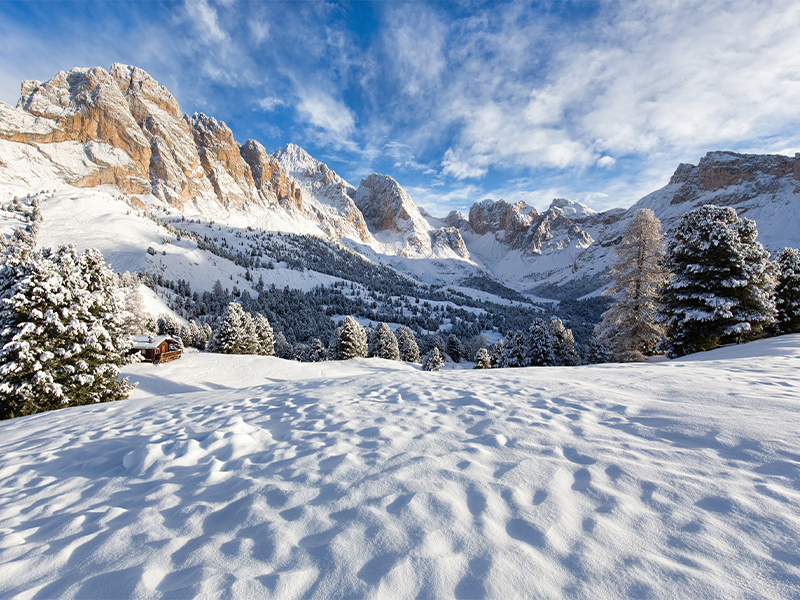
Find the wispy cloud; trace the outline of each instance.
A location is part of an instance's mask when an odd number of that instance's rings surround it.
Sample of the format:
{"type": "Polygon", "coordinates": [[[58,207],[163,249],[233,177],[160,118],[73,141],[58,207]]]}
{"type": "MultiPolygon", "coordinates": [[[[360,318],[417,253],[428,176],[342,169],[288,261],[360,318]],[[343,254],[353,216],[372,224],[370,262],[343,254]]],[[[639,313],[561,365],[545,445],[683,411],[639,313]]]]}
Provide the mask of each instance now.
{"type": "Polygon", "coordinates": [[[220,28],[216,9],[209,4],[206,0],[186,0],[185,5],[186,14],[192,24],[203,40],[210,42],[217,42],[226,41],[230,38],[227,33],[220,28]]]}

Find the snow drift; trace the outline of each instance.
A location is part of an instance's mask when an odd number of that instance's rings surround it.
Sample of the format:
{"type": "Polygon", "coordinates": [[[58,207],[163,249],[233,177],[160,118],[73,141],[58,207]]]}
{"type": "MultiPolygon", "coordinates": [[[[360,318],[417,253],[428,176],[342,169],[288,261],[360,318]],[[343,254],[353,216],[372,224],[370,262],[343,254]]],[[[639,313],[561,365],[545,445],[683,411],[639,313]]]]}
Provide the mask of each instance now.
{"type": "Polygon", "coordinates": [[[796,597],[800,592],[800,410],[800,335],[780,337],[656,364],[425,373],[407,364],[375,359],[313,364],[292,363],[271,358],[195,354],[159,367],[143,364],[127,367],[127,374],[141,383],[131,400],[37,415],[0,424],[0,595],[8,597],[274,597],[278,598],[679,597],[796,597]]]}

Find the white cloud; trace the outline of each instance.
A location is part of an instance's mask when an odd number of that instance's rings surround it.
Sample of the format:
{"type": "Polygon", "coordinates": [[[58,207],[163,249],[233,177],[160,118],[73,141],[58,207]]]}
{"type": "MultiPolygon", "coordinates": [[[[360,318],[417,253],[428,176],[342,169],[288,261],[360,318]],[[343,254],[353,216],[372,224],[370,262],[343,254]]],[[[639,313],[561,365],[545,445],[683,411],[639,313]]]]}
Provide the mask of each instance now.
{"type": "Polygon", "coordinates": [[[609,168],[615,165],[616,161],[613,157],[606,155],[599,158],[596,162],[597,166],[603,168],[609,168]]]}
{"type": "Polygon", "coordinates": [[[186,13],[189,18],[203,39],[208,42],[220,42],[229,40],[227,33],[224,32],[219,25],[216,10],[208,4],[206,0],[186,0],[185,5],[186,13]]]}
{"type": "Polygon", "coordinates": [[[348,107],[342,102],[318,90],[312,91],[301,91],[297,109],[299,114],[306,122],[319,131],[322,140],[336,147],[343,147],[354,146],[351,137],[355,132],[355,117],[348,107]]]}
{"type": "Polygon", "coordinates": [[[279,98],[273,97],[265,97],[255,101],[255,104],[261,109],[266,112],[270,112],[274,111],[277,107],[285,105],[287,103],[285,101],[279,98]]]}

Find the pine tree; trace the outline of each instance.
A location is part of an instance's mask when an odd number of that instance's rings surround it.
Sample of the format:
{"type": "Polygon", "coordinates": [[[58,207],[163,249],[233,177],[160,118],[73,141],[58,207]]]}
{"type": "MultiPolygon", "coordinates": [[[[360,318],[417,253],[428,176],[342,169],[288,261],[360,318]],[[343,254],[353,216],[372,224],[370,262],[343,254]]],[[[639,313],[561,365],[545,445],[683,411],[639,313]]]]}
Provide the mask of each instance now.
{"type": "Polygon", "coordinates": [[[781,333],[800,333],[800,250],[792,248],[784,248],[777,255],[776,260],[778,272],[775,294],[777,313],[777,323],[781,333]]]}
{"type": "Polygon", "coordinates": [[[613,355],[609,349],[605,346],[603,342],[595,337],[593,337],[585,347],[584,355],[585,363],[588,364],[601,364],[608,363],[613,361],[613,355]]]}
{"type": "Polygon", "coordinates": [[[529,327],[527,341],[528,341],[527,356],[528,364],[532,366],[555,366],[556,360],[550,325],[543,318],[535,318],[529,327]]]}
{"type": "Polygon", "coordinates": [[[305,362],[323,362],[327,360],[327,350],[321,340],[317,338],[313,338],[310,342],[307,347],[304,359],[305,362]]]}
{"type": "Polygon", "coordinates": [[[650,209],[639,209],[624,230],[622,240],[615,248],[616,259],[609,274],[613,284],[604,294],[617,296],[615,302],[604,314],[601,322],[596,329],[596,334],[613,352],[616,359],[622,362],[641,361],[654,352],[655,345],[665,336],[665,327],[657,321],[661,290],[668,280],[668,272],[664,264],[664,239],[660,222],[650,209]]]}
{"type": "Polygon", "coordinates": [[[769,254],[757,240],[757,229],[754,221],[740,218],[733,208],[706,205],[684,214],[669,244],[666,265],[673,276],[662,294],[662,309],[669,333],[668,351],[671,356],[681,356],[695,352],[714,348],[723,343],[737,342],[757,336],[775,317],[775,306],[771,295],[773,284],[773,268],[769,260],[769,254]]]}
{"type": "Polygon", "coordinates": [[[242,354],[241,350],[243,345],[245,336],[244,325],[245,314],[240,304],[236,302],[230,302],[226,308],[218,327],[212,339],[213,343],[211,349],[212,352],[228,354],[242,354]]]}
{"type": "Polygon", "coordinates": [[[88,250],[80,255],[73,245],[59,247],[54,254],[48,250],[35,252],[29,247],[18,246],[8,255],[0,273],[0,417],[9,418],[67,406],[75,406],[126,398],[133,386],[118,378],[131,340],[123,330],[124,318],[123,297],[117,288],[117,279],[104,262],[98,250],[88,250]]]}
{"type": "Polygon", "coordinates": [[[255,331],[257,343],[257,354],[265,356],[270,356],[274,355],[274,335],[273,330],[267,318],[262,313],[257,313],[254,319],[255,331]]]}
{"type": "Polygon", "coordinates": [[[446,351],[447,353],[455,363],[459,363],[464,355],[464,349],[461,340],[455,335],[452,334],[448,337],[446,351]]]}
{"type": "Polygon", "coordinates": [[[399,326],[396,331],[400,359],[406,362],[414,363],[418,363],[420,359],[420,355],[419,348],[416,341],[414,333],[411,329],[405,326],[399,326]]]}
{"type": "Polygon", "coordinates": [[[566,329],[560,318],[552,317],[550,324],[550,330],[554,356],[556,365],[569,366],[574,366],[579,365],[581,361],[580,357],[575,349],[575,340],[571,329],[566,329]]]}
{"type": "Polygon", "coordinates": [[[398,342],[394,334],[386,323],[381,322],[375,334],[377,338],[376,345],[376,356],[389,360],[399,360],[400,356],[398,342]]]}
{"type": "Polygon", "coordinates": [[[444,365],[444,361],[438,348],[435,345],[425,358],[422,364],[422,370],[427,371],[439,371],[444,365]]]}
{"type": "Polygon", "coordinates": [[[242,324],[242,336],[238,354],[254,355],[259,353],[259,342],[255,322],[252,316],[249,312],[243,311],[242,324]]]}
{"type": "Polygon", "coordinates": [[[354,358],[363,358],[367,356],[367,341],[366,334],[363,327],[351,316],[347,316],[337,331],[336,338],[336,353],[335,355],[337,360],[348,360],[354,358]]]}
{"type": "Polygon", "coordinates": [[[500,368],[507,368],[524,367],[529,366],[528,345],[527,337],[520,331],[511,331],[506,334],[505,340],[500,353],[497,366],[500,368]]]}
{"type": "Polygon", "coordinates": [[[488,369],[492,368],[491,361],[488,350],[484,347],[479,349],[475,357],[476,364],[474,369],[488,369]]]}

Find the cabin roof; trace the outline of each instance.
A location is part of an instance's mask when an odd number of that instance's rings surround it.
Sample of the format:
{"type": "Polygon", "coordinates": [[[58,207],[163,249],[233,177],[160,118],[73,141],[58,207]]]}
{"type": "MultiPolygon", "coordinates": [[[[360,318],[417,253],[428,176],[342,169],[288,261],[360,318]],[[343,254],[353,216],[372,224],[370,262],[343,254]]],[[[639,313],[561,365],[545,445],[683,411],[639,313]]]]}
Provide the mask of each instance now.
{"type": "Polygon", "coordinates": [[[148,349],[154,349],[161,345],[165,341],[170,341],[177,344],[178,343],[176,339],[170,336],[162,335],[155,336],[145,335],[133,336],[133,349],[141,350],[148,349]]]}

